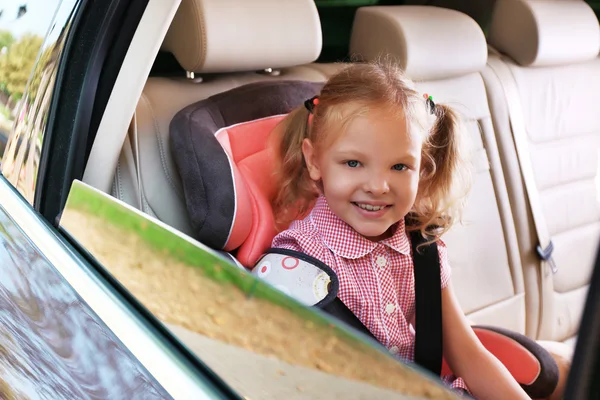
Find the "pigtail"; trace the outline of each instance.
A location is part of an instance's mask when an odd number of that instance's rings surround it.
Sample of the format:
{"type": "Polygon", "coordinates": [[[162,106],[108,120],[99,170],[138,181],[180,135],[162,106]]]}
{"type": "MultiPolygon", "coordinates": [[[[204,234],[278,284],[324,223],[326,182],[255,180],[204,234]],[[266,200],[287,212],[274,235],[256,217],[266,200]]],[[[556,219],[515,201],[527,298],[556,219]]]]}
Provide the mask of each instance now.
{"type": "Polygon", "coordinates": [[[314,199],[319,196],[314,183],[310,178],[302,150],[303,141],[308,137],[309,129],[309,110],[304,106],[300,106],[291,112],[282,122],[282,129],[275,145],[276,151],[275,174],[277,182],[277,191],[272,203],[277,229],[285,229],[294,220],[308,212],[314,199]]]}
{"type": "Polygon", "coordinates": [[[471,183],[471,176],[470,165],[465,156],[469,153],[464,144],[466,134],[460,117],[453,109],[445,105],[437,104],[433,110],[436,119],[429,135],[423,144],[419,188],[412,218],[415,224],[412,228],[420,230],[427,237],[438,239],[456,222],[460,219],[464,205],[471,183]]]}

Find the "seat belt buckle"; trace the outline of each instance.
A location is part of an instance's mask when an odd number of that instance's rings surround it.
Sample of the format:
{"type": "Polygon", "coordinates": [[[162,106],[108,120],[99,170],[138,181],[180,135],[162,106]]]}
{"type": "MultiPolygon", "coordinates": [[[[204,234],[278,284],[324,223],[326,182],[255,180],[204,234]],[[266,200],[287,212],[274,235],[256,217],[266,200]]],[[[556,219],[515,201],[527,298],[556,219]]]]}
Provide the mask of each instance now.
{"type": "Polygon", "coordinates": [[[548,245],[543,249],[540,243],[536,248],[536,251],[541,260],[549,263],[552,273],[555,274],[558,272],[558,268],[554,260],[552,255],[554,250],[554,246],[551,240],[548,245]]]}

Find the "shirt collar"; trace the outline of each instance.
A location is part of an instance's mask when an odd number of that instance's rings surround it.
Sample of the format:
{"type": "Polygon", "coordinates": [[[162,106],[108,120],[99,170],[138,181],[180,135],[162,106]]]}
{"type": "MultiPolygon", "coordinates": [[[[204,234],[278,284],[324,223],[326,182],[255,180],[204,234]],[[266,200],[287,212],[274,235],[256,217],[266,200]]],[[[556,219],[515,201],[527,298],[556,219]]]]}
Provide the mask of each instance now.
{"type": "MultiPolygon", "coordinates": [[[[376,248],[377,243],[366,239],[345,222],[332,212],[324,196],[320,196],[317,200],[310,214],[311,221],[317,229],[325,245],[335,254],[348,259],[358,259],[372,252],[376,248]]],[[[395,233],[389,238],[379,242],[398,252],[405,255],[410,255],[410,244],[405,229],[405,223],[402,219],[397,225],[395,233]]]]}

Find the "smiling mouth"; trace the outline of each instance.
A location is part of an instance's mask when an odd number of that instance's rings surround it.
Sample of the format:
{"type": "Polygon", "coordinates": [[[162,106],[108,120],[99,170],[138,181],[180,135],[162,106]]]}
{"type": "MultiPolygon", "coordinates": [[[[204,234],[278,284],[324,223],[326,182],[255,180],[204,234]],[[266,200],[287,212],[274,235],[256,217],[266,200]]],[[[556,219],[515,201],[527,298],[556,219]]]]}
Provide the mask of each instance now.
{"type": "Polygon", "coordinates": [[[375,206],[369,204],[359,203],[353,202],[354,205],[364,210],[369,211],[378,211],[391,207],[391,205],[375,206]]]}

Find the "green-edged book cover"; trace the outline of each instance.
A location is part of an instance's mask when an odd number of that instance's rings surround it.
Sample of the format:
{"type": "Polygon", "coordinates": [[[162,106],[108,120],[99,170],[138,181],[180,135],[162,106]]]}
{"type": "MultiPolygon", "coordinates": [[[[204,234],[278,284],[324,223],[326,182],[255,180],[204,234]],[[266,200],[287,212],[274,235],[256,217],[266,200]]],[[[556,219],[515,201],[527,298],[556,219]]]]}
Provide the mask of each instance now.
{"type": "Polygon", "coordinates": [[[409,398],[454,399],[454,395],[420,369],[396,360],[370,339],[335,322],[319,311],[305,306],[265,283],[201,243],[121,201],[78,181],[74,181],[60,222],[61,228],[89,253],[161,323],[171,330],[188,349],[246,399],[305,399],[324,398],[363,399],[404,399],[409,398]]]}

